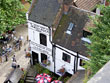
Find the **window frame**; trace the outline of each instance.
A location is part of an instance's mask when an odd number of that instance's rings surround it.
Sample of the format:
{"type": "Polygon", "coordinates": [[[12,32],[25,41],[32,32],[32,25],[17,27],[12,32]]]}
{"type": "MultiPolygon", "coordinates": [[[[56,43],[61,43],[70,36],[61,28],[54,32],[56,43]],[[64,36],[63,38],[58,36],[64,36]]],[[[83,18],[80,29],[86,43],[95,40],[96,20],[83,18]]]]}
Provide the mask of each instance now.
{"type": "Polygon", "coordinates": [[[84,60],[80,58],[79,62],[79,66],[84,66],[85,65],[84,60]]]}
{"type": "Polygon", "coordinates": [[[43,46],[47,46],[47,36],[44,34],[40,33],[40,44],[45,45],[43,46]]]}
{"type": "Polygon", "coordinates": [[[63,52],[62,56],[62,60],[68,63],[71,63],[71,56],[66,53],[63,52]]]}
{"type": "Polygon", "coordinates": [[[48,58],[48,56],[46,54],[42,53],[41,54],[41,62],[43,62],[43,60],[47,60],[48,58]],[[43,58],[47,57],[46,58],[46,59],[43,58]],[[44,56],[46,57],[43,57],[44,56]]]}

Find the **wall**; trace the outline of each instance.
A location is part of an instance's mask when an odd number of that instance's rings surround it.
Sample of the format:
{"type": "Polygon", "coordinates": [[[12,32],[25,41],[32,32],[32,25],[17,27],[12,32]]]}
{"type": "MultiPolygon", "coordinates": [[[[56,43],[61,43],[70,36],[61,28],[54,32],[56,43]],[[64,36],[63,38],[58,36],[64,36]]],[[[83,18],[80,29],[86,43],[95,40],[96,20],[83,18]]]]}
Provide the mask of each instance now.
{"type": "MultiPolygon", "coordinates": [[[[80,59],[85,60],[85,61],[89,60],[89,59],[79,54],[78,53],[79,58],[78,59],[78,64],[77,61],[74,59],[77,59],[77,53],[74,52],[62,47],[58,45],[56,45],[55,58],[56,70],[55,68],[56,72],[63,67],[66,68],[66,71],[71,74],[74,74],[74,68],[76,67],[77,67],[77,70],[86,70],[81,66],[80,66],[79,62],[80,64],[80,59]],[[63,60],[62,61],[62,57],[63,53],[64,53],[68,54],[71,58],[70,63],[66,62],[63,60]],[[75,61],[74,62],[74,60],[75,60],[75,61]],[[74,67],[74,66],[75,66],[75,67],[74,67]]],[[[76,71],[75,70],[75,72],[76,72],[76,71]]]]}
{"type": "Polygon", "coordinates": [[[38,53],[39,61],[41,64],[41,53],[43,53],[47,55],[49,61],[50,59],[51,63],[50,66],[45,67],[49,69],[52,71],[54,71],[53,67],[54,69],[53,65],[54,67],[53,63],[52,54],[52,45],[49,38],[51,38],[50,35],[52,35],[50,31],[51,29],[49,31],[49,28],[40,24],[35,23],[31,21],[28,21],[28,28],[29,40],[31,40],[30,43],[31,51],[33,51],[37,53],[38,53]],[[45,46],[41,44],[40,43],[40,33],[44,34],[45,36],[46,34],[47,40],[47,46],[45,46]]]}
{"type": "Polygon", "coordinates": [[[74,56],[73,56],[70,54],[58,48],[56,48],[55,62],[56,66],[56,72],[63,67],[65,68],[68,73],[73,74],[74,74],[73,69],[74,71],[74,56]],[[71,59],[70,57],[70,63],[66,62],[63,60],[62,59],[62,54],[65,53],[69,55],[70,55],[71,59]]]}

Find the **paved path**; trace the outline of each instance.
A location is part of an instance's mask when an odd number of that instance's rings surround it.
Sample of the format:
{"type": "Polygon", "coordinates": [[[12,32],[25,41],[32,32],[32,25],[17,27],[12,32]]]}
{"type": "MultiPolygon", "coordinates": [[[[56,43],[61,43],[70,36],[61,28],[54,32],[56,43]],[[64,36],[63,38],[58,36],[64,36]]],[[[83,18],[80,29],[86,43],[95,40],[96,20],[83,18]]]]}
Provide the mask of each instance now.
{"type": "MultiPolygon", "coordinates": [[[[14,53],[16,57],[17,63],[18,64],[20,65],[20,68],[22,68],[26,69],[28,67],[30,60],[30,58],[26,58],[25,55],[24,49],[27,48],[28,48],[28,42],[25,46],[24,43],[20,51],[18,51],[14,53]]],[[[7,62],[4,62],[0,64],[0,83],[3,83],[9,74],[12,70],[11,64],[12,62],[11,58],[12,60],[12,56],[11,56],[9,57],[7,62]]],[[[18,38],[21,34],[22,35],[24,39],[23,40],[23,44],[26,40],[26,38],[28,34],[28,27],[27,29],[26,25],[21,25],[17,27],[16,30],[16,35],[18,38]]]]}
{"type": "Polygon", "coordinates": [[[85,71],[83,70],[81,70],[79,71],[70,78],[66,83],[83,83],[83,82],[85,75],[85,71]]]}

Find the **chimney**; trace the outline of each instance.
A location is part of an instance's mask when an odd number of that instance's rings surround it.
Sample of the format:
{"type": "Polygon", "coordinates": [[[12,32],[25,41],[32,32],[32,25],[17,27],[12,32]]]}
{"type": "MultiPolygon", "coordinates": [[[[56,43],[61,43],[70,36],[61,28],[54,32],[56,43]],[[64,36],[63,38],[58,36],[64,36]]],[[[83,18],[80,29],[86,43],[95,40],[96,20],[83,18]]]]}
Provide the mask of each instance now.
{"type": "Polygon", "coordinates": [[[58,3],[63,3],[63,0],[58,0],[58,3]]]}
{"type": "Polygon", "coordinates": [[[110,5],[109,1],[106,0],[105,2],[105,6],[109,6],[110,5]]]}
{"type": "Polygon", "coordinates": [[[64,7],[64,14],[66,15],[67,14],[69,9],[69,5],[65,4],[63,5],[64,7]]]}

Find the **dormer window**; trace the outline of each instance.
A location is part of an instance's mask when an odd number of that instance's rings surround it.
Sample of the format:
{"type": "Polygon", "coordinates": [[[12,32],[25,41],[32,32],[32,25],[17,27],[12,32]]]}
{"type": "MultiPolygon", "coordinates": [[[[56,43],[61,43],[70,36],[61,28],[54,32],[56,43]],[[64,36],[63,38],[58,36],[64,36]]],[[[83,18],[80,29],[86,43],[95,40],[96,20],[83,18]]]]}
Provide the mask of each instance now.
{"type": "Polygon", "coordinates": [[[91,42],[89,38],[86,37],[92,35],[92,33],[88,32],[84,30],[83,31],[83,38],[82,36],[81,40],[90,44],[91,42]]]}

